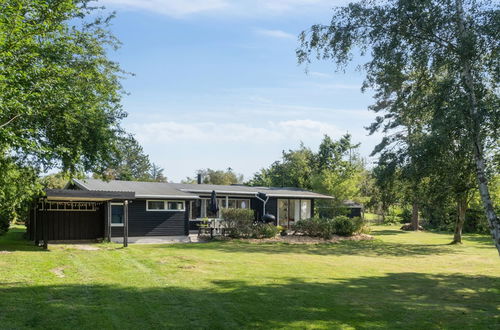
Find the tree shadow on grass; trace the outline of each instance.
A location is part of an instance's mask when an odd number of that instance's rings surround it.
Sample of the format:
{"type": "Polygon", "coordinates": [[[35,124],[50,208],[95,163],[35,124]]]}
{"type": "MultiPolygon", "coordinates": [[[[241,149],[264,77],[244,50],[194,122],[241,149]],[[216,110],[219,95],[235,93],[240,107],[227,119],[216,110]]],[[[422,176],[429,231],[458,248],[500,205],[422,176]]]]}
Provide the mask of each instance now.
{"type": "Polygon", "coordinates": [[[386,230],[377,230],[372,233],[375,236],[380,236],[395,235],[399,235],[403,234],[408,233],[408,231],[398,230],[388,229],[386,230]]]}
{"type": "Polygon", "coordinates": [[[335,279],[328,283],[306,282],[300,278],[278,279],[266,279],[269,284],[258,285],[236,280],[215,280],[199,285],[205,287],[127,287],[112,285],[75,284],[71,285],[23,286],[16,284],[0,287],[0,325],[10,328],[76,328],[80,329],[203,328],[233,329],[240,328],[330,328],[352,327],[362,329],[385,328],[426,329],[448,328],[493,329],[500,326],[498,314],[500,290],[500,278],[487,276],[435,275],[416,273],[395,273],[379,277],[363,277],[351,279],[335,279]]]}
{"type": "MultiPolygon", "coordinates": [[[[445,244],[406,244],[386,242],[375,239],[376,240],[354,241],[342,241],[338,243],[310,244],[265,243],[251,243],[243,241],[231,241],[213,242],[205,244],[190,244],[174,247],[177,249],[201,249],[216,250],[231,253],[253,253],[276,254],[302,254],[325,255],[353,255],[376,256],[394,256],[399,257],[425,255],[451,254],[460,252],[455,247],[445,244]]],[[[156,248],[165,248],[167,246],[157,245],[156,248]]]]}
{"type": "Polygon", "coordinates": [[[13,227],[15,228],[10,228],[8,232],[0,236],[0,251],[5,251],[9,252],[16,251],[27,251],[44,252],[48,251],[40,247],[34,245],[34,243],[29,241],[25,238],[26,230],[21,228],[13,227]]]}
{"type": "Polygon", "coordinates": [[[491,237],[486,235],[472,234],[465,234],[464,236],[463,234],[463,239],[464,243],[471,242],[472,242],[478,245],[482,248],[494,248],[494,244],[492,239],[491,237]]]}

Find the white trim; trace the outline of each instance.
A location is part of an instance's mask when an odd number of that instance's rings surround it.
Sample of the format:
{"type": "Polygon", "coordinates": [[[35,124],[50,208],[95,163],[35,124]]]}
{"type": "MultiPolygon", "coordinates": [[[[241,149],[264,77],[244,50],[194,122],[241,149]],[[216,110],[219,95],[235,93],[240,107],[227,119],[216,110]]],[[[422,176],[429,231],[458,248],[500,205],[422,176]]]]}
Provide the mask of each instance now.
{"type": "MultiPolygon", "coordinates": [[[[92,189],[90,189],[86,186],[78,179],[73,179],[73,183],[75,184],[79,187],[84,190],[86,190],[90,191],[92,189]]],[[[68,183],[69,185],[69,182],[68,183]]]]}
{"type": "Polygon", "coordinates": [[[137,195],[134,197],[139,198],[156,198],[161,199],[165,198],[174,199],[197,199],[201,198],[198,196],[194,196],[178,195],[151,195],[143,194],[141,195],[137,195]]]}
{"type": "MultiPolygon", "coordinates": [[[[222,191],[216,190],[214,191],[218,194],[237,194],[250,195],[254,195],[257,193],[255,192],[236,191],[222,191]]],[[[181,191],[191,192],[200,193],[210,193],[215,190],[198,190],[188,189],[182,188],[184,189],[178,189],[181,191]]]]}
{"type": "Polygon", "coordinates": [[[288,199],[329,199],[333,199],[333,197],[329,196],[321,195],[321,196],[301,195],[290,195],[272,194],[265,194],[270,197],[274,197],[288,199]]]}
{"type": "Polygon", "coordinates": [[[146,211],[149,212],[185,212],[186,210],[186,204],[184,200],[146,200],[146,211]],[[163,202],[164,204],[164,209],[149,209],[149,202],[163,202]],[[168,204],[169,202],[182,203],[183,207],[182,209],[178,209],[172,210],[174,209],[168,209],[168,204]]]}

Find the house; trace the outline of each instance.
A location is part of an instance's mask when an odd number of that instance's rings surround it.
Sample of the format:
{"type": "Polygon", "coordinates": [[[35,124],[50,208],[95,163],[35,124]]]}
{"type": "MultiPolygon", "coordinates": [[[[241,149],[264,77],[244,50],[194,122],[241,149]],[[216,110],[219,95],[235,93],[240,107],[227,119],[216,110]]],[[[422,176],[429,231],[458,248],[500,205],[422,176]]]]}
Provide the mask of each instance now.
{"type": "Polygon", "coordinates": [[[220,218],[220,210],[215,214],[210,211],[210,196],[214,190],[218,200],[219,208],[245,208],[254,210],[256,219],[261,219],[264,214],[273,214],[276,218],[275,224],[287,227],[300,220],[312,217],[315,201],[319,199],[331,199],[332,197],[297,188],[255,187],[239,185],[184,184],[156,182],[121,181],[106,181],[95,179],[73,179],[63,190],[47,190],[45,195],[31,211],[28,226],[29,238],[37,243],[41,241],[64,240],[76,240],[136,236],[176,236],[187,235],[190,229],[195,229],[202,218],[220,218]]]}

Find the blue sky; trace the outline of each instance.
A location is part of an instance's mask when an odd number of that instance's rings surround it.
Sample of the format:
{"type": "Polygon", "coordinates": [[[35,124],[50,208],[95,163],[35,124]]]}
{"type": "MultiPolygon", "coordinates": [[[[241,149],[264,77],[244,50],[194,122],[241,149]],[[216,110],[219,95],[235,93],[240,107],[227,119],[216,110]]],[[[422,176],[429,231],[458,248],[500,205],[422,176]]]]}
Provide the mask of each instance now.
{"type": "MultiPolygon", "coordinates": [[[[376,143],[380,140],[380,135],[368,136],[364,127],[370,124],[376,116],[366,109],[372,103],[371,94],[360,92],[363,74],[354,70],[354,65],[344,73],[335,73],[333,65],[327,62],[313,62],[305,73],[306,67],[297,65],[295,50],[298,44],[297,35],[314,23],[328,23],[333,6],[344,3],[343,1],[300,0],[239,1],[219,0],[103,0],[102,4],[118,13],[111,29],[124,45],[110,56],[135,75],[124,80],[124,87],[131,94],[124,97],[123,104],[129,115],[122,125],[137,138],[152,161],[163,167],[169,180],[177,182],[201,168],[223,169],[230,167],[248,179],[253,173],[279,159],[283,150],[295,148],[302,142],[315,150],[325,133],[336,138],[347,132],[351,133],[355,142],[361,142],[361,154],[367,157],[376,143]]],[[[354,64],[363,63],[357,57],[354,64]]]]}

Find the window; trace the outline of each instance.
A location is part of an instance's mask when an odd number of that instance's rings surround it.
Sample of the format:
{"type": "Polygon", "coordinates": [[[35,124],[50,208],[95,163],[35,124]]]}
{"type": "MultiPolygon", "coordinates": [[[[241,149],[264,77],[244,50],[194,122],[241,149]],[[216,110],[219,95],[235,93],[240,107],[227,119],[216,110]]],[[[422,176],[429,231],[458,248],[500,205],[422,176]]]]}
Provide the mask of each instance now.
{"type": "Polygon", "coordinates": [[[226,208],[237,208],[250,209],[250,199],[239,199],[222,197],[217,199],[219,210],[218,214],[211,212],[210,207],[210,198],[204,198],[191,202],[190,219],[206,218],[216,218],[220,217],[220,210],[226,208]]]}
{"type": "Polygon", "coordinates": [[[289,200],[285,199],[279,199],[278,202],[278,217],[279,223],[280,225],[286,221],[288,220],[288,214],[289,200]]]}
{"type": "Polygon", "coordinates": [[[183,201],[174,201],[154,200],[148,200],[146,204],[146,210],[149,211],[185,211],[185,202],[183,201]]]}
{"type": "Polygon", "coordinates": [[[180,201],[168,201],[167,204],[167,209],[170,210],[175,210],[180,211],[184,210],[184,202],[180,201]]]}
{"type": "Polygon", "coordinates": [[[311,217],[311,201],[309,200],[301,200],[301,204],[300,215],[301,219],[307,219],[311,217]]]}
{"type": "Polygon", "coordinates": [[[278,223],[281,225],[287,225],[291,222],[300,220],[301,219],[307,219],[311,217],[311,200],[287,199],[278,199],[278,223]]]}
{"type": "Polygon", "coordinates": [[[157,211],[165,210],[165,205],[164,201],[148,201],[147,204],[147,209],[148,211],[159,210],[157,211]]]}
{"type": "Polygon", "coordinates": [[[115,203],[111,204],[111,226],[124,226],[123,222],[124,212],[123,204],[113,204],[115,203]]]}
{"type": "Polygon", "coordinates": [[[236,207],[239,208],[246,209],[244,208],[249,208],[250,202],[249,200],[237,200],[236,203],[236,207]]]}

